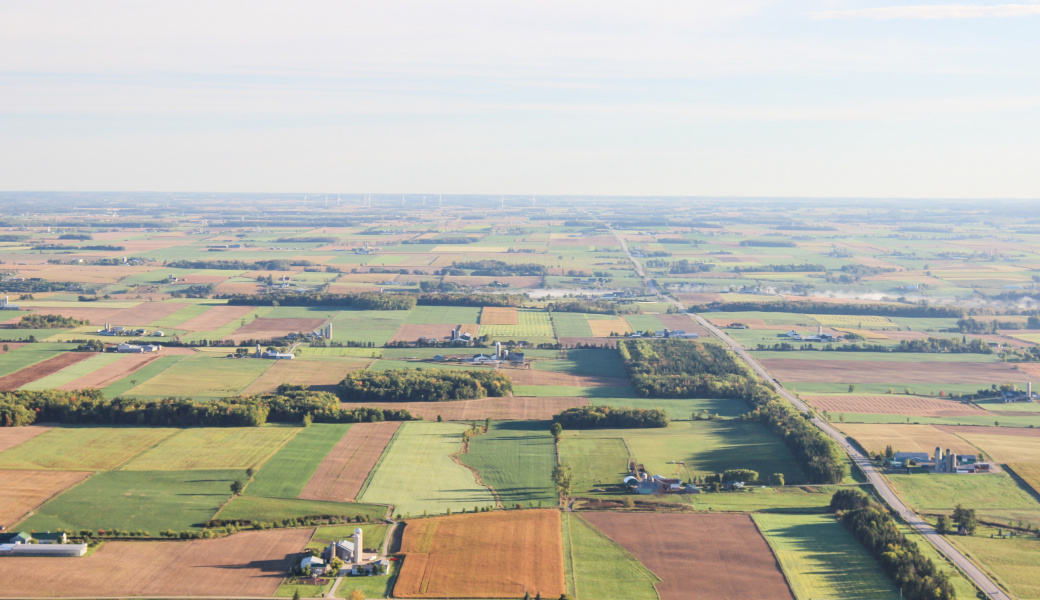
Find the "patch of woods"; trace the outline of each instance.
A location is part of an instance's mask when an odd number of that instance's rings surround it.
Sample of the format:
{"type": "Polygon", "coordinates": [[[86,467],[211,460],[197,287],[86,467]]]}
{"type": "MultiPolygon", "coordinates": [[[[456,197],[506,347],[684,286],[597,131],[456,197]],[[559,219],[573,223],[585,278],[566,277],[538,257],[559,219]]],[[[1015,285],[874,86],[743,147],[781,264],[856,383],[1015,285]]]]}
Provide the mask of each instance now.
{"type": "Polygon", "coordinates": [[[858,540],[873,557],[878,560],[884,571],[901,591],[902,597],[908,600],[952,600],[955,596],[955,591],[946,573],[939,570],[932,560],[922,554],[916,543],[907,539],[898,529],[895,519],[881,506],[873,502],[859,489],[844,489],[835,493],[830,504],[830,510],[837,513],[840,521],[858,540]]]}
{"type": "Polygon", "coordinates": [[[808,418],[782,399],[770,388],[756,380],[735,357],[720,345],[671,339],[653,340],[619,340],[618,348],[636,392],[644,397],[661,398],[704,398],[739,399],[747,402],[753,410],[742,418],[761,421],[784,442],[811,483],[840,483],[844,478],[846,471],[843,453],[833,441],[810,422],[808,418]]]}
{"type": "Polygon", "coordinates": [[[669,419],[666,413],[659,409],[645,409],[591,405],[568,409],[554,416],[552,421],[561,425],[565,429],[637,428],[659,428],[668,427],[669,419]]]}
{"type": "Polygon", "coordinates": [[[601,314],[635,313],[635,307],[620,307],[616,304],[603,301],[575,300],[555,300],[547,304],[546,308],[550,312],[601,314]]]}
{"type": "Polygon", "coordinates": [[[24,315],[13,327],[17,329],[48,329],[71,328],[89,324],[89,321],[80,320],[52,314],[44,315],[33,313],[34,314],[24,315]]]}
{"type": "Polygon", "coordinates": [[[272,394],[229,397],[217,400],[196,401],[191,399],[170,397],[159,400],[120,397],[109,399],[98,389],[18,391],[0,393],[0,426],[26,426],[38,421],[69,424],[122,425],[188,427],[192,426],[225,427],[260,426],[266,423],[348,423],[413,420],[411,414],[406,410],[360,407],[352,409],[341,409],[339,400],[332,393],[311,391],[305,386],[283,384],[272,394]]]}
{"type": "Polygon", "coordinates": [[[952,338],[938,338],[930,337],[926,339],[902,340],[896,345],[872,344],[862,344],[856,343],[837,345],[823,345],[807,343],[796,346],[787,342],[777,343],[771,346],[764,344],[758,344],[757,350],[788,351],[808,351],[869,352],[936,353],[966,353],[993,354],[993,349],[984,341],[977,338],[971,340],[952,338]]]}
{"type": "Polygon", "coordinates": [[[1034,315],[1030,315],[1025,323],[1013,321],[986,320],[980,321],[972,317],[968,317],[957,321],[957,331],[964,333],[983,334],[997,334],[999,330],[1036,329],[1040,329],[1040,316],[1034,315]]]}
{"type": "Polygon", "coordinates": [[[799,264],[771,264],[748,267],[733,266],[732,271],[737,273],[742,272],[820,272],[828,270],[824,265],[807,263],[799,264]]]}
{"type": "Polygon", "coordinates": [[[382,294],[375,292],[367,292],[338,294],[320,293],[304,294],[297,293],[245,294],[218,295],[214,298],[227,299],[227,305],[264,306],[316,306],[347,307],[359,310],[410,310],[416,306],[416,296],[400,294],[382,294]]]}
{"type": "Polygon", "coordinates": [[[506,396],[512,389],[511,381],[507,375],[496,371],[480,369],[468,370],[448,370],[400,369],[384,371],[359,371],[349,375],[337,385],[336,393],[343,402],[434,402],[483,398],[491,396],[506,396]]]}
{"type": "Polygon", "coordinates": [[[286,271],[295,266],[313,266],[317,264],[311,261],[305,260],[274,259],[270,260],[251,261],[231,260],[178,260],[165,263],[164,267],[184,269],[206,269],[229,270],[258,271],[262,270],[273,271],[286,271]]]}
{"type": "Polygon", "coordinates": [[[494,277],[515,276],[543,276],[547,270],[545,265],[533,263],[508,263],[496,260],[475,260],[473,261],[452,262],[452,268],[459,270],[469,270],[473,276],[490,276],[494,277]]]}
{"type": "Polygon", "coordinates": [[[733,302],[718,302],[688,306],[689,312],[706,312],[712,309],[728,312],[758,311],[763,312],[785,312],[815,314],[908,317],[933,318],[960,318],[964,316],[964,309],[952,306],[939,306],[924,304],[841,304],[825,302],[780,300],[782,301],[756,302],[743,301],[733,302]]]}

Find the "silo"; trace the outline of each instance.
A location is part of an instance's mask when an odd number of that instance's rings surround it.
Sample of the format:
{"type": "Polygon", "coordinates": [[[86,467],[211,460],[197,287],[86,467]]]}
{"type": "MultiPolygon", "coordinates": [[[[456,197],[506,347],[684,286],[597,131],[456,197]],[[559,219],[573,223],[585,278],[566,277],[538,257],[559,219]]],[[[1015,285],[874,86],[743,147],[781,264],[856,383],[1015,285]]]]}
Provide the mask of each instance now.
{"type": "Polygon", "coordinates": [[[353,535],[354,546],[353,559],[354,565],[361,565],[361,556],[363,549],[363,533],[361,528],[356,528],[353,535]]]}

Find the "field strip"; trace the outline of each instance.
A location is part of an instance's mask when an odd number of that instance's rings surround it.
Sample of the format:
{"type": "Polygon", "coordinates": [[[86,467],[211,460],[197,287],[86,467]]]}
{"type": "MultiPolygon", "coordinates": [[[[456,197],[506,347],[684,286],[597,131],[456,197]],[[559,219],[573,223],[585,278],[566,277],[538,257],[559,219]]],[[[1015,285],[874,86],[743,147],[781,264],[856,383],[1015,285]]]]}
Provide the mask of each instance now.
{"type": "Polygon", "coordinates": [[[23,386],[37,380],[53,374],[65,368],[92,357],[92,353],[78,352],[66,352],[47,359],[0,378],[0,391],[9,391],[18,389],[23,386]]]}
{"type": "Polygon", "coordinates": [[[246,489],[246,494],[280,498],[294,498],[299,496],[326,456],[350,428],[351,424],[313,424],[309,427],[301,428],[298,434],[289,440],[269,459],[265,462],[246,489]]]}
{"type": "Polygon", "coordinates": [[[30,516],[34,511],[55,497],[87,479],[95,473],[88,471],[9,470],[0,470],[0,489],[4,490],[0,497],[0,527],[8,528],[30,516]]]}
{"type": "Polygon", "coordinates": [[[400,422],[384,422],[382,423],[361,423],[352,425],[327,454],[317,467],[299,495],[301,499],[333,501],[348,501],[360,497],[363,493],[373,472],[377,469],[383,457],[388,451],[400,428],[400,422]]]}
{"type": "Polygon", "coordinates": [[[182,341],[196,341],[201,339],[218,340],[225,338],[241,328],[241,320],[246,320],[248,324],[272,311],[274,307],[268,307],[258,307],[238,319],[234,319],[222,326],[207,332],[195,332],[181,337],[182,341]]]}
{"type": "Polygon", "coordinates": [[[53,428],[51,426],[35,425],[18,427],[0,427],[0,452],[5,451],[46,432],[53,428]]]}
{"type": "Polygon", "coordinates": [[[58,388],[118,361],[124,356],[117,353],[101,353],[92,355],[86,359],[23,386],[19,389],[26,390],[41,390],[58,388]]]}
{"type": "Polygon", "coordinates": [[[146,327],[153,328],[163,327],[170,328],[177,328],[178,325],[204,313],[214,306],[213,304],[195,303],[189,303],[177,311],[149,323],[146,327]]]}
{"type": "Polygon", "coordinates": [[[107,398],[112,398],[120,395],[127,394],[137,385],[143,384],[148,380],[161,374],[189,355],[182,355],[180,356],[164,356],[155,361],[142,366],[120,379],[106,386],[103,390],[107,398]],[[147,373],[148,377],[143,380],[136,380],[141,373],[147,373]],[[131,382],[138,381],[136,385],[131,382]],[[125,386],[121,384],[125,382],[125,386]],[[151,370],[155,371],[153,374],[151,370]]]}

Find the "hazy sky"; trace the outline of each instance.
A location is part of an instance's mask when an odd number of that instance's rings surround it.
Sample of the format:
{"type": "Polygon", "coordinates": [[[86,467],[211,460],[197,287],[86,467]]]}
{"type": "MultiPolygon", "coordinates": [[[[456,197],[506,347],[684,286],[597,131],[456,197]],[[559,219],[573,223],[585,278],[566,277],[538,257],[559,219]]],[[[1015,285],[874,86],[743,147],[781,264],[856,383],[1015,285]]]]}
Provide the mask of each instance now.
{"type": "Polygon", "coordinates": [[[0,190],[129,190],[562,194],[964,197],[1040,197],[1040,0],[894,3],[890,0],[493,1],[489,0],[286,2],[281,1],[0,1],[0,190]]]}

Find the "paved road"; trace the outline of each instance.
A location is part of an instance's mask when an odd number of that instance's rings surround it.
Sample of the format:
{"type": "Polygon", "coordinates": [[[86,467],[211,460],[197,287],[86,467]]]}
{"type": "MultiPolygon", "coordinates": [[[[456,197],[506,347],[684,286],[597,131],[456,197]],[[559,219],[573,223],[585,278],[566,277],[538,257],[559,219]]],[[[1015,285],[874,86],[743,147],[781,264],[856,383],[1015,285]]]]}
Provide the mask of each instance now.
{"type": "MultiPolygon", "coordinates": [[[[967,577],[992,600],[1009,600],[1009,596],[1005,593],[980,569],[933,528],[905,505],[890,487],[887,480],[879,473],[870,460],[848,442],[845,436],[825,421],[813,415],[811,421],[839,444],[862,471],[884,501],[910,525],[952,562],[967,577]]],[[[812,413],[807,405],[777,383],[768,371],[738,343],[699,315],[690,313],[695,320],[725,343],[765,381],[772,383],[777,393],[786,399],[802,413],[812,413]]],[[[624,240],[613,229],[608,227],[634,265],[637,272],[646,284],[648,292],[658,293],[645,274],[642,267],[631,254],[624,240]]],[[[680,302],[668,299],[680,309],[684,308],[680,302]]]]}

